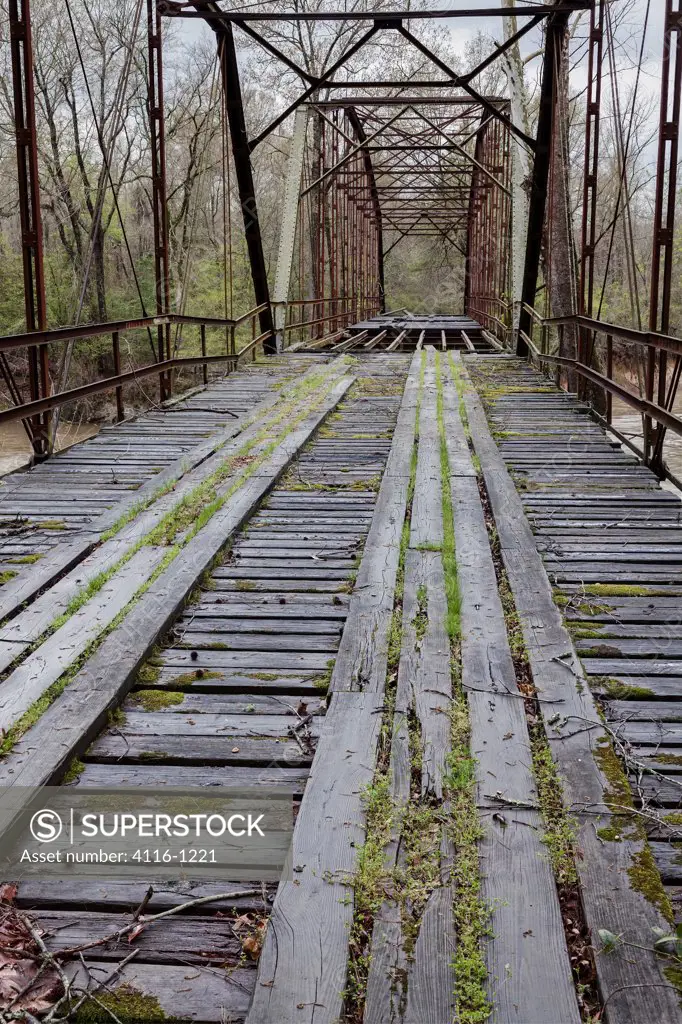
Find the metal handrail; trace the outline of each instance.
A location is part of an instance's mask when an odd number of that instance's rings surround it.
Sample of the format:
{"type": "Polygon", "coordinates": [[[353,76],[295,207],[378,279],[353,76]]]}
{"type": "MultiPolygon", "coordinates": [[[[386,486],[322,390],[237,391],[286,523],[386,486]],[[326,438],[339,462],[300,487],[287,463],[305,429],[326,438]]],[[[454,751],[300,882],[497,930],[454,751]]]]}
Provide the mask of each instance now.
{"type": "MultiPolygon", "coordinates": [[[[177,324],[202,325],[209,327],[226,327],[235,326],[240,322],[232,319],[190,316],[172,313],[165,315],[106,322],[99,324],[88,324],[55,328],[39,331],[0,336],[0,352],[22,347],[30,347],[116,333],[128,330],[141,329],[177,324]]],[[[245,318],[254,315],[251,311],[245,318]]]]}
{"type": "MultiPolygon", "coordinates": [[[[609,396],[615,395],[647,419],[654,421],[666,430],[670,430],[678,436],[682,436],[682,418],[651,400],[635,393],[612,378],[612,358],[608,359],[607,375],[601,373],[577,358],[541,352],[526,332],[521,330],[518,335],[526,345],[530,356],[540,361],[570,368],[582,378],[598,385],[609,396]]],[[[531,307],[524,303],[524,308],[534,323],[543,328],[572,325],[605,336],[610,350],[614,338],[633,344],[656,348],[676,354],[682,354],[682,341],[671,336],[649,331],[641,331],[604,322],[580,315],[546,318],[542,317],[531,307]]],[[[639,453],[647,463],[651,463],[650,441],[645,428],[644,433],[644,450],[639,453]]],[[[611,408],[609,400],[606,422],[610,426],[611,408]]],[[[670,476],[661,464],[662,469],[670,476]]]]}
{"type": "Polygon", "coordinates": [[[600,333],[627,342],[666,351],[678,355],[682,355],[682,340],[675,337],[657,332],[639,330],[605,322],[578,314],[559,317],[542,317],[524,302],[523,307],[536,321],[539,325],[549,327],[557,327],[571,324],[596,333],[600,333]]]}
{"type": "Polygon", "coordinates": [[[261,303],[260,305],[249,311],[238,318],[229,322],[235,327],[253,318],[270,307],[268,303],[261,303]]]}
{"type": "Polygon", "coordinates": [[[214,363],[227,363],[232,370],[241,358],[251,353],[254,359],[257,346],[272,337],[272,332],[268,331],[253,339],[237,352],[235,345],[235,329],[250,319],[255,324],[256,316],[268,308],[267,304],[262,304],[237,318],[222,318],[186,315],[174,313],[94,324],[75,325],[0,337],[0,352],[14,351],[20,348],[31,348],[42,345],[61,344],[76,340],[111,335],[115,374],[81,386],[41,397],[0,411],[0,423],[22,420],[27,423],[36,417],[84,397],[112,390],[116,392],[117,418],[122,421],[124,415],[122,387],[138,379],[158,374],[161,382],[162,397],[166,397],[165,388],[170,381],[171,371],[185,366],[200,365],[204,367],[204,382],[207,382],[207,366],[214,363]],[[175,324],[194,325],[200,327],[201,355],[164,359],[124,372],[120,372],[120,334],[125,331],[163,327],[168,327],[175,324]],[[209,356],[206,351],[206,328],[227,328],[226,352],[209,356]]]}

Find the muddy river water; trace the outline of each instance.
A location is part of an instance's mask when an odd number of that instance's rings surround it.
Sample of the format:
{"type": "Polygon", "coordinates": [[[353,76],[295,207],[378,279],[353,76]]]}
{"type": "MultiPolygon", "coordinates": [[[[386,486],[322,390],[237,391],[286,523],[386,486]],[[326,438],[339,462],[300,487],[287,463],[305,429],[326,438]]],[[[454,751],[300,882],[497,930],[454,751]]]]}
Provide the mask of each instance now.
{"type": "MultiPolygon", "coordinates": [[[[642,423],[640,415],[622,401],[614,397],[613,404],[613,425],[640,447],[642,442],[642,423]]],[[[682,437],[667,430],[664,446],[664,456],[671,473],[675,475],[678,480],[682,480],[682,437]]],[[[676,415],[682,417],[682,396],[679,397],[674,408],[676,415]]]]}
{"type": "MultiPolygon", "coordinates": [[[[28,464],[30,460],[32,449],[26,433],[20,421],[14,421],[0,426],[0,476],[28,464]]],[[[99,428],[97,424],[83,423],[72,423],[66,422],[59,425],[57,440],[57,449],[62,449],[96,434],[99,428]]]]}

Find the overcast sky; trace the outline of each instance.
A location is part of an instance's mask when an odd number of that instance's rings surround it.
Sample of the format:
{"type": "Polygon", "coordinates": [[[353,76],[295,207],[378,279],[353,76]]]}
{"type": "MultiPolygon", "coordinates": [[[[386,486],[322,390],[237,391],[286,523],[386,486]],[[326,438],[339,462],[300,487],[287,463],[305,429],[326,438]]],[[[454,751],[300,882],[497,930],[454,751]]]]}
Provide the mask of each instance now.
{"type": "MultiPolygon", "coordinates": [[[[638,105],[653,97],[657,100],[660,90],[660,82],[664,13],[663,0],[631,0],[613,0],[611,9],[616,22],[620,20],[619,9],[628,10],[628,17],[618,28],[616,34],[616,57],[621,104],[625,108],[625,101],[636,80],[636,64],[642,42],[644,17],[649,6],[647,31],[644,43],[644,59],[639,80],[638,105]]],[[[455,49],[463,51],[467,40],[482,30],[501,40],[503,33],[502,18],[445,18],[442,23],[449,30],[455,49]]],[[[478,9],[496,6],[496,0],[434,0],[430,5],[435,9],[478,9]]],[[[189,37],[212,36],[211,30],[199,20],[181,20],[180,30],[189,37]]],[[[585,52],[584,41],[587,33],[588,13],[584,12],[573,43],[573,59],[585,52]]],[[[586,75],[586,61],[574,63],[572,90],[579,91],[584,87],[586,75]]],[[[529,32],[522,42],[522,50],[525,55],[536,51],[540,43],[540,29],[529,32]]],[[[534,80],[539,75],[541,60],[535,59],[528,67],[529,76],[534,80]]],[[[342,5],[342,0],[329,0],[329,8],[338,10],[342,5]]],[[[233,4],[225,3],[225,8],[233,7],[243,8],[247,4],[234,0],[233,4]]],[[[393,10],[403,9],[406,5],[404,0],[396,0],[393,10]]],[[[610,87],[605,82],[606,96],[610,96],[610,87]]],[[[608,73],[608,64],[605,57],[604,70],[608,73]]],[[[529,0],[519,0],[519,3],[529,4],[529,0]]]]}

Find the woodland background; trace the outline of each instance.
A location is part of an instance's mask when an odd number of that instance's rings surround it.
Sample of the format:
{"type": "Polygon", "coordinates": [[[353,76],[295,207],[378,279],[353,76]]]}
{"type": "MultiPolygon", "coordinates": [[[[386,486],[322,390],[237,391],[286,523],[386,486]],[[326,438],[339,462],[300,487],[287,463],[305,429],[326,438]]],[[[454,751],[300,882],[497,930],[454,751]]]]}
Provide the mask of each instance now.
{"type": "MultiPolygon", "coordinates": [[[[49,326],[127,318],[155,312],[149,138],[146,103],[146,4],[141,0],[41,0],[32,6],[49,326]],[[102,161],[102,145],[110,157],[111,178],[102,161]]],[[[195,21],[164,20],[164,55],[169,214],[174,307],[178,312],[237,316],[254,305],[232,170],[225,154],[214,35],[195,21]]],[[[599,195],[598,300],[602,319],[637,326],[647,320],[658,95],[650,69],[660,63],[660,34],[644,33],[645,0],[615,0],[609,7],[614,43],[605,49],[599,195]]],[[[565,187],[550,215],[569,232],[568,260],[562,267],[544,268],[557,313],[574,299],[580,225],[587,14],[573,17],[568,45],[570,75],[566,84],[570,132],[557,154],[565,187]]],[[[23,299],[6,0],[0,4],[0,334],[23,330],[23,299]]],[[[388,307],[460,312],[464,238],[454,244],[434,239],[406,239],[393,249],[386,266],[388,307]]],[[[248,123],[252,136],[300,90],[298,81],[277,61],[235,29],[248,123]]],[[[352,24],[260,23],[259,30],[310,71],[319,74],[346,49],[360,29],[352,24]]],[[[256,150],[254,161],[259,210],[269,271],[274,275],[281,198],[292,120],[256,150]]],[[[349,77],[438,77],[440,72],[396,34],[382,33],[379,44],[365,47],[343,72],[349,77]]],[[[465,70],[486,55],[497,40],[480,32],[459,36],[456,23],[413,21],[412,30],[455,68],[465,70]]],[[[65,384],[72,386],[111,370],[109,341],[77,345],[65,384]]],[[[517,56],[523,68],[523,105],[530,130],[534,129],[542,40],[538,33],[517,56]]],[[[485,93],[508,94],[505,64],[499,60],[475,86],[485,93]]],[[[147,336],[128,335],[124,369],[151,358],[147,336]]],[[[672,330],[682,329],[682,288],[675,272],[672,330]]],[[[390,0],[354,0],[353,10],[396,9],[390,0]]],[[[322,0],[294,0],[287,9],[319,9],[322,0]]],[[[176,342],[187,352],[197,343],[187,334],[176,342]]],[[[283,5],[277,0],[259,6],[271,10],[283,5]]],[[[682,242],[678,231],[676,259],[682,242]]]]}

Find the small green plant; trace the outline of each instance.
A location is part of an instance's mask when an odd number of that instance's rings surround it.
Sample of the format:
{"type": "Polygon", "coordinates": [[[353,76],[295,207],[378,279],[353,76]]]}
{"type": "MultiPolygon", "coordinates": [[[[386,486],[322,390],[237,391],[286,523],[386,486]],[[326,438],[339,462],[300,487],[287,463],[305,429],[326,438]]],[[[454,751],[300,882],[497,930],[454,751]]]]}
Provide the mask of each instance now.
{"type": "Polygon", "coordinates": [[[169,690],[157,689],[141,689],[132,693],[131,699],[134,704],[138,705],[148,712],[153,712],[163,710],[169,707],[176,706],[182,704],[185,698],[184,694],[169,690]]]}

